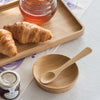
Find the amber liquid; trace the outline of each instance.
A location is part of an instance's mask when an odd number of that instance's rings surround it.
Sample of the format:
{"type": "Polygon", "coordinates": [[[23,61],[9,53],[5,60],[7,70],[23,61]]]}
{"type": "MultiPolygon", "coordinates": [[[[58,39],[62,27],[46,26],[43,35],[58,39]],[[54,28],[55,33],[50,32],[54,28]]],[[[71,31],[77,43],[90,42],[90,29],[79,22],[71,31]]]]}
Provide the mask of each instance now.
{"type": "Polygon", "coordinates": [[[26,21],[31,22],[37,24],[42,24],[46,22],[51,19],[54,14],[55,14],[57,7],[56,0],[20,0],[20,2],[19,7],[21,12],[23,16],[26,21]]]}

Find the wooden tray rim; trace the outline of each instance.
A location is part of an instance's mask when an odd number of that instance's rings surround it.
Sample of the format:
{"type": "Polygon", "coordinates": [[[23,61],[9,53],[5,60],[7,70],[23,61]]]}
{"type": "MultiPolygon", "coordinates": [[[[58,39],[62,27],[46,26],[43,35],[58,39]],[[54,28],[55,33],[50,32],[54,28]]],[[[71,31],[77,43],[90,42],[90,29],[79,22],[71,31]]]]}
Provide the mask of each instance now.
{"type": "MultiPolygon", "coordinates": [[[[85,29],[83,25],[82,24],[71,11],[68,7],[64,2],[63,0],[59,0],[65,5],[66,8],[78,23],[81,27],[81,29],[75,32],[71,33],[72,34],[66,37],[64,35],[64,38],[54,41],[52,41],[49,43],[49,42],[45,44],[38,46],[40,47],[35,47],[35,51],[34,48],[31,48],[27,50],[25,50],[19,53],[14,57],[12,57],[8,59],[8,56],[5,60],[5,63],[4,61],[3,63],[1,59],[0,66],[1,67],[4,65],[11,63],[15,61],[23,58],[31,55],[35,53],[42,52],[40,51],[46,50],[53,47],[63,43],[68,42],[68,41],[73,40],[83,35],[85,29]],[[73,37],[71,40],[70,38],[72,35],[73,37]],[[48,46],[49,45],[49,48],[48,46]],[[45,47],[47,48],[44,48],[45,47]],[[27,55],[24,55],[25,54],[27,55]]],[[[18,3],[18,0],[16,0],[17,2],[15,3],[18,3]]]]}

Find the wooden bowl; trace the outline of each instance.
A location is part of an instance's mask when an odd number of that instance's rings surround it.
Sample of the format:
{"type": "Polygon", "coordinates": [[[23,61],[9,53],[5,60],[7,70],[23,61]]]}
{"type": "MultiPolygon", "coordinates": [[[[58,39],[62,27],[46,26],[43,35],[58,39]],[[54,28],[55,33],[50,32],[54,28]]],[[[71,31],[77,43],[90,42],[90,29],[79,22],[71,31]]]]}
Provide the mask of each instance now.
{"type": "Polygon", "coordinates": [[[70,58],[63,55],[57,54],[49,54],[51,55],[47,55],[40,58],[36,61],[33,67],[33,74],[36,81],[40,87],[49,92],[56,93],[61,93],[67,91],[73,87],[78,77],[79,73],[78,67],[76,63],[72,65],[66,69],[62,72],[61,73],[57,78],[57,79],[53,81],[54,82],[48,84],[44,84],[40,82],[40,77],[46,72],[50,70],[51,70],[55,69],[59,67],[69,60],[70,58]]]}

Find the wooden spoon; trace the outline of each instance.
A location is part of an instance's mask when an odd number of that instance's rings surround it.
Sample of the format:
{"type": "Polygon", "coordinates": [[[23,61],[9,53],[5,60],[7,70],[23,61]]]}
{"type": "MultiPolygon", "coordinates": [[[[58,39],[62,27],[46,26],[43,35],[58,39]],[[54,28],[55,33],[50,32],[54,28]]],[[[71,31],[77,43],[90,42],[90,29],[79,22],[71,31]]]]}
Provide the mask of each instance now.
{"type": "Polygon", "coordinates": [[[69,65],[72,65],[74,63],[87,55],[92,52],[92,49],[88,47],[83,50],[78,54],[70,60],[64,64],[60,67],[54,70],[49,71],[45,73],[41,76],[40,80],[43,84],[47,84],[53,82],[63,70],[69,67],[71,66],[69,65]]]}

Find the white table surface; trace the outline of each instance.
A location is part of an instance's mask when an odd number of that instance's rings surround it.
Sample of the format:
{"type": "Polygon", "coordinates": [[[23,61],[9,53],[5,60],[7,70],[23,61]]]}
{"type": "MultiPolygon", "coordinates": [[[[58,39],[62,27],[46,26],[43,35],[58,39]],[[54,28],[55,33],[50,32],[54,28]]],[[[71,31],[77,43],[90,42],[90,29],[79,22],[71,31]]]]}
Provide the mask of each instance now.
{"type": "Polygon", "coordinates": [[[77,63],[79,67],[79,73],[80,71],[79,77],[75,85],[72,89],[67,92],[59,94],[54,94],[46,92],[39,87],[37,85],[34,79],[33,80],[28,87],[21,96],[18,100],[100,100],[100,64],[100,0],[94,0],[94,1],[90,6],[88,9],[81,18],[81,22],[84,24],[85,28],[85,34],[81,37],[77,39],[70,42],[66,43],[62,45],[60,45],[59,49],[57,49],[55,53],[58,53],[63,54],[67,56],[72,57],[78,53],[80,51],[87,46],[91,47],[93,50],[92,54],[91,54],[85,58],[77,62],[77,63]]]}

